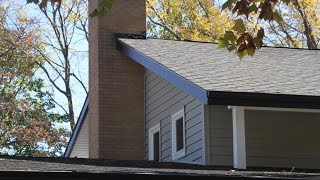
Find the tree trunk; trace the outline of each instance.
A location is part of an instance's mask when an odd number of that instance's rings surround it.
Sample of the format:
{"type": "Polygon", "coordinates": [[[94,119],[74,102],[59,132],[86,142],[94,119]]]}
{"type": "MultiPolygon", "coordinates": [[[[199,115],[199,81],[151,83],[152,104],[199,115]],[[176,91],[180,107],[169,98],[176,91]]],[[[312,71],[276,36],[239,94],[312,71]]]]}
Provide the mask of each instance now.
{"type": "Polygon", "coordinates": [[[72,94],[70,89],[69,86],[66,86],[66,95],[68,103],[69,116],[70,122],[70,126],[72,130],[73,131],[75,127],[74,111],[73,108],[72,94]]]}
{"type": "Polygon", "coordinates": [[[299,0],[294,0],[293,2],[297,9],[303,21],[304,29],[305,29],[304,32],[305,35],[307,40],[307,45],[308,49],[315,49],[317,48],[317,44],[315,38],[312,34],[312,29],[309,22],[308,21],[307,17],[303,11],[301,6],[299,2],[297,1],[299,0]]]}

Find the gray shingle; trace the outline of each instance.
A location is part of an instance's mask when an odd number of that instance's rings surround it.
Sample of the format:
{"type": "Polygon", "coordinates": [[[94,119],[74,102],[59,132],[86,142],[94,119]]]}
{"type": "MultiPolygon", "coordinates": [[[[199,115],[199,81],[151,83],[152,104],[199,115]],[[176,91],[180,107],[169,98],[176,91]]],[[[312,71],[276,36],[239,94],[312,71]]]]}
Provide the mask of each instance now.
{"type": "Polygon", "coordinates": [[[311,50],[280,48],[274,48],[264,47],[256,53],[253,57],[246,57],[241,61],[233,52],[229,53],[226,49],[217,49],[217,44],[195,42],[177,41],[149,39],[148,40],[134,39],[119,39],[124,43],[132,47],[188,80],[208,91],[245,92],[297,95],[320,96],[320,50],[311,50]]]}

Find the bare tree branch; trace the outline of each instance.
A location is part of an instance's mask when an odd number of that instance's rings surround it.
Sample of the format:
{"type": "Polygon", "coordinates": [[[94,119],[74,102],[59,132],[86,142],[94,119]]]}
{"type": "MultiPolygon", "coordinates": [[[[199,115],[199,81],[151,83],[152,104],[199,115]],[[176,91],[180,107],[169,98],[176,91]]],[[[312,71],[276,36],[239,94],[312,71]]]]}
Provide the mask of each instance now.
{"type": "Polygon", "coordinates": [[[49,96],[53,102],[57,105],[67,114],[68,114],[68,111],[63,107],[65,106],[63,106],[54,99],[51,95],[50,93],[49,96]]]}
{"type": "Polygon", "coordinates": [[[147,16],[150,21],[156,25],[157,25],[162,27],[173,35],[177,40],[181,40],[180,36],[179,36],[172,30],[167,26],[164,24],[159,23],[155,21],[149,16],[147,16]]]}
{"type": "Polygon", "coordinates": [[[293,3],[296,7],[303,21],[303,24],[305,29],[304,33],[307,39],[307,45],[309,49],[316,49],[317,47],[316,41],[315,38],[312,33],[312,29],[307,17],[303,11],[301,6],[299,2],[297,1],[299,0],[294,0],[292,1],[293,3]]]}
{"type": "Polygon", "coordinates": [[[73,73],[71,73],[71,77],[72,76],[80,83],[84,90],[85,90],[86,94],[88,94],[88,92],[83,82],[73,73]]]}
{"type": "Polygon", "coordinates": [[[40,63],[36,61],[35,63],[44,71],[47,77],[53,86],[60,92],[65,95],[66,95],[66,92],[64,91],[58,86],[57,85],[54,80],[53,81],[47,69],[40,63]]]}

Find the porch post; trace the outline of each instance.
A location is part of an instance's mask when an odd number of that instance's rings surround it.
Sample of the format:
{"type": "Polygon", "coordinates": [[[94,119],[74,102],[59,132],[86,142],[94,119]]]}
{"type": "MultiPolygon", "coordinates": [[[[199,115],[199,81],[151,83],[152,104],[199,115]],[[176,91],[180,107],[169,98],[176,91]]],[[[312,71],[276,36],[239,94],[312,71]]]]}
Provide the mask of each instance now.
{"type": "Polygon", "coordinates": [[[244,107],[240,106],[233,106],[232,110],[233,130],[233,164],[234,168],[241,169],[246,169],[246,151],[245,134],[245,130],[244,111],[244,107]]]}

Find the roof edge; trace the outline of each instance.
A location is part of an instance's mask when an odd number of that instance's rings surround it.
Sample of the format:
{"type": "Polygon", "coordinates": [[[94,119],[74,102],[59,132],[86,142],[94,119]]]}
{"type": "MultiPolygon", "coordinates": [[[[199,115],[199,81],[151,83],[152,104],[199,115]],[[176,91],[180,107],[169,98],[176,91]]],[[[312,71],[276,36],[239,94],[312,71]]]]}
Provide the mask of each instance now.
{"type": "Polygon", "coordinates": [[[137,39],[147,39],[146,34],[146,32],[142,32],[139,34],[135,34],[119,33],[114,33],[114,38],[117,39],[122,38],[137,39]]]}
{"type": "MultiPolygon", "coordinates": [[[[170,41],[189,42],[194,43],[214,44],[217,45],[219,44],[217,42],[205,41],[201,41],[186,39],[181,40],[173,39],[163,38],[165,39],[161,38],[162,39],[151,37],[147,37],[143,39],[165,40],[170,41]]],[[[280,49],[297,50],[315,51],[320,51],[320,49],[315,49],[303,48],[289,47],[277,46],[273,46],[263,45],[262,48],[269,48],[280,49]]],[[[124,37],[117,37],[120,38],[126,38],[124,37]]],[[[137,39],[136,37],[135,39],[137,39]]]]}
{"type": "Polygon", "coordinates": [[[191,82],[163,65],[139,51],[117,38],[116,43],[117,49],[130,58],[141,65],[158,75],[162,78],[173,84],[178,88],[188,93],[200,101],[205,104],[208,104],[208,92],[204,89],[197,85],[191,82]]]}
{"type": "MultiPolygon", "coordinates": [[[[200,101],[205,104],[212,105],[224,105],[245,106],[268,107],[294,108],[315,109],[320,109],[320,96],[295,95],[283,94],[275,94],[252,92],[239,92],[206,90],[197,85],[159,63],[155,60],[127,44],[121,40],[121,37],[115,39],[116,41],[117,49],[135,61],[174,85],[188,93],[200,101]]],[[[135,39],[136,37],[130,38],[135,39]]]]}
{"type": "Polygon", "coordinates": [[[320,96],[310,96],[300,95],[278,94],[257,93],[249,92],[233,92],[213,91],[208,92],[208,104],[213,105],[224,105],[245,106],[268,107],[294,108],[315,109],[320,109],[320,96]]]}
{"type": "Polygon", "coordinates": [[[82,110],[81,109],[80,115],[77,121],[76,126],[69,141],[65,151],[63,157],[67,158],[70,157],[72,150],[74,146],[76,140],[78,136],[82,126],[85,120],[85,118],[87,114],[89,106],[89,101],[88,94],[83,105],[82,110]]]}

